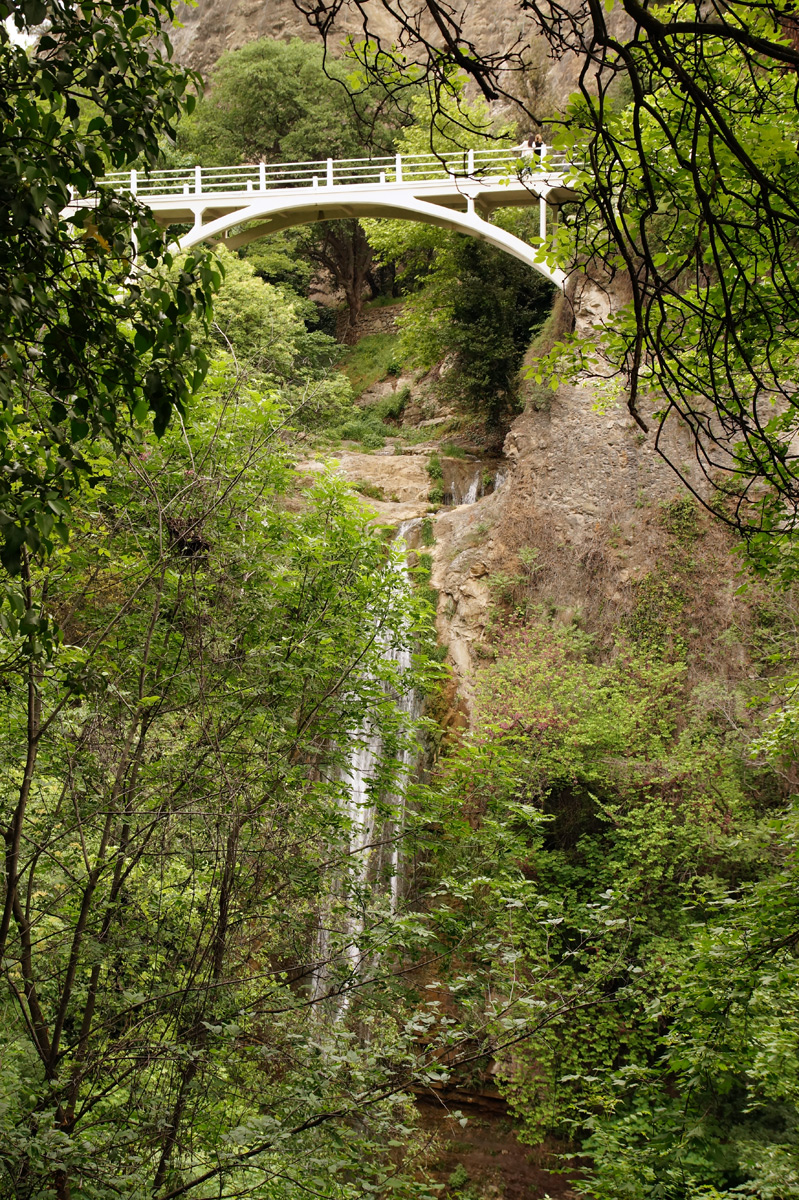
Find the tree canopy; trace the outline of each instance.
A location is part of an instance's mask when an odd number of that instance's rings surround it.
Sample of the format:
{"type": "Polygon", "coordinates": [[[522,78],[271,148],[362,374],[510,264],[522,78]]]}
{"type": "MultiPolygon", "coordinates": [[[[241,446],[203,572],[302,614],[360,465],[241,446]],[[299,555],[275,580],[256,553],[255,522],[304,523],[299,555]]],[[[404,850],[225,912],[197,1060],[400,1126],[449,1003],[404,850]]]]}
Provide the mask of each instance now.
{"type": "MultiPolygon", "coordinates": [[[[322,47],[296,38],[286,41],[264,38],[222,56],[213,72],[209,94],[179,126],[179,144],[198,161],[212,165],[248,161],[303,162],[391,153],[402,115],[381,82],[360,77],[357,63],[347,58],[326,58],[322,47]]],[[[351,329],[357,321],[367,284],[375,293],[372,251],[358,220],[324,222],[282,235],[295,254],[326,272],[343,291],[349,311],[351,329]]],[[[266,267],[282,271],[267,255],[266,267]]]]}
{"type": "MultiPolygon", "coordinates": [[[[174,14],[168,3],[30,3],[0,5],[0,18],[11,20],[16,38],[0,23],[0,171],[4,187],[0,235],[0,310],[3,338],[0,365],[0,528],[3,567],[18,574],[25,554],[46,555],[68,531],[70,496],[80,478],[92,474],[91,453],[96,438],[106,438],[119,450],[135,442],[138,428],[149,421],[161,433],[201,380],[205,361],[192,345],[193,317],[204,315],[218,275],[204,252],[195,254],[171,275],[160,269],[170,261],[164,236],[135,198],[103,188],[105,171],[158,160],[159,139],[172,136],[178,115],[192,104],[190,75],[170,64],[170,48],[160,29],[174,14]],[[91,207],[69,211],[71,200],[96,198],[91,207]],[[136,272],[131,275],[135,240],[136,272]]],[[[36,618],[23,594],[11,590],[12,608],[3,617],[37,637],[36,618]]]]}
{"type": "MultiPolygon", "coordinates": [[[[344,1200],[398,1172],[384,1147],[406,1124],[405,1086],[421,1070],[401,986],[391,986],[391,962],[414,935],[392,910],[389,881],[400,835],[396,794],[412,732],[395,699],[425,679],[424,657],[406,671],[387,651],[422,633],[428,622],[423,601],[410,592],[392,551],[344,484],[322,477],[296,512],[286,501],[294,480],[280,438],[291,409],[281,391],[241,387],[229,353],[217,356],[196,404],[162,439],[145,438],[139,455],[104,463],[105,482],[82,488],[70,545],[30,578],[36,599],[58,614],[66,641],[35,681],[3,638],[2,827],[19,825],[22,853],[4,883],[1,1103],[3,1193],[21,1196],[158,1197],[231,1195],[255,1186],[264,1197],[300,1195],[309,1172],[318,1190],[344,1200]],[[362,813],[344,804],[352,746],[367,738],[379,730],[386,742],[374,786],[381,794],[379,851],[356,853],[362,813]],[[380,1040],[378,1053],[340,1017],[347,1003],[380,1040]],[[384,884],[366,899],[366,862],[384,884]],[[353,955],[385,981],[368,988],[353,955]]],[[[424,1194],[403,1171],[399,1196],[424,1194]]]]}
{"type": "MultiPolygon", "coordinates": [[[[478,1199],[462,1169],[435,1184],[413,1096],[424,1091],[452,1112],[453,1093],[490,1086],[506,1101],[521,1139],[560,1146],[571,1192],[592,1200],[794,1200],[799,1194],[799,912],[797,908],[797,598],[746,572],[747,599],[727,533],[689,498],[647,506],[646,573],[627,568],[623,596],[606,587],[629,557],[615,511],[580,545],[519,504],[508,519],[420,520],[414,556],[363,503],[385,493],[367,480],[350,488],[318,459],[339,435],[377,449],[406,405],[432,482],[442,477],[431,420],[405,385],[356,415],[333,337],[308,330],[310,303],[285,286],[309,277],[277,253],[278,287],[230,252],[176,259],[136,198],[104,188],[106,169],[154,165],[198,81],[172,67],[160,27],[174,15],[166,1],[0,4],[25,43],[0,33],[0,174],[7,193],[0,263],[0,452],[4,606],[0,623],[0,1192],[18,1200],[295,1200],[478,1199]],[[434,628],[433,544],[446,526],[463,597],[486,619],[472,645],[472,726],[463,730],[434,628]],[[587,599],[584,611],[555,603],[577,580],[587,599]],[[481,561],[488,531],[500,570],[481,561]]],[[[792,583],[795,479],[797,53],[791,15],[749,5],[622,5],[626,26],[595,7],[520,4],[557,52],[585,55],[579,91],[560,120],[581,197],[565,216],[552,254],[612,294],[612,313],[581,339],[566,339],[538,370],[612,373],[642,426],[680,419],[692,428],[707,484],[693,484],[703,502],[748,536],[760,570],[792,583]]],[[[260,43],[225,57],[209,101],[181,127],[206,159],[357,152],[354,147],[434,149],[510,133],[462,97],[465,72],[491,100],[528,61],[521,49],[483,56],[461,36],[456,9],[423,0],[385,42],[367,37],[334,63],[301,43],[260,43]]],[[[549,297],[537,278],[479,243],[391,221],[367,226],[376,248],[406,272],[405,339],[474,405],[505,404],[523,348],[549,297]]],[[[399,374],[396,334],[373,334],[375,370],[352,379],[399,374]]],[[[355,255],[366,233],[344,224],[306,253],[355,255]]],[[[325,34],[345,0],[294,1],[325,34]]],[[[449,622],[460,600],[453,591],[437,610],[449,622]]],[[[368,25],[379,6],[351,0],[368,25]]]]}
{"type": "Polygon", "coordinates": [[[295,38],[288,41],[262,38],[223,55],[213,69],[209,94],[180,126],[179,144],[207,165],[226,165],[238,161],[297,162],[362,156],[370,152],[391,154],[396,120],[391,100],[380,84],[358,84],[357,63],[339,58],[326,59],[322,46],[295,38]]]}
{"type": "MultiPolygon", "coordinates": [[[[446,359],[450,365],[441,382],[441,390],[487,418],[489,424],[501,423],[514,409],[518,396],[519,370],[534,329],[548,317],[553,289],[538,273],[499,250],[472,238],[411,221],[368,219],[362,224],[380,262],[392,265],[406,298],[399,321],[406,356],[425,370],[446,359]]],[[[501,144],[512,145],[514,132],[507,123],[494,122],[486,104],[469,102],[458,92],[433,111],[428,97],[422,94],[411,99],[409,107],[413,120],[397,137],[397,151],[410,155],[428,152],[431,142],[435,151],[443,154],[463,144],[477,146],[489,135],[501,144]]],[[[522,209],[499,213],[494,220],[523,238],[537,237],[537,213],[522,209]]]]}

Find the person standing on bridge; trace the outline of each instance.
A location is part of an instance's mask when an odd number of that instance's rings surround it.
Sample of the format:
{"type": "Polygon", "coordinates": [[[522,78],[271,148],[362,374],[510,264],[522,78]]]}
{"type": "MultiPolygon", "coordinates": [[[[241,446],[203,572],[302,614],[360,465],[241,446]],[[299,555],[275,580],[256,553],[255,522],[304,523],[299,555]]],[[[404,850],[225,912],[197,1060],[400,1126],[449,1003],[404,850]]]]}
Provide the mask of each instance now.
{"type": "Polygon", "coordinates": [[[541,133],[528,136],[519,146],[512,148],[520,152],[524,164],[521,175],[532,175],[535,161],[538,160],[535,165],[539,165],[546,150],[541,133]]]}

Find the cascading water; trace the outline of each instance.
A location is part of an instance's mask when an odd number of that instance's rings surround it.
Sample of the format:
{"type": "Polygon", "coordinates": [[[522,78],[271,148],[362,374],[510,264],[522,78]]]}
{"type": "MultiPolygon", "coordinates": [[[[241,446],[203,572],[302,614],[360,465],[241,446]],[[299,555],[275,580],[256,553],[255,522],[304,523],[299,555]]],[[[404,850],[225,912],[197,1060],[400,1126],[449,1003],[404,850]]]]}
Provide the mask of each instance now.
{"type": "Polygon", "coordinates": [[[460,503],[465,504],[471,504],[475,503],[478,497],[478,491],[482,482],[480,474],[477,474],[470,484],[460,503]]]}
{"type": "MultiPolygon", "coordinates": [[[[401,879],[400,843],[404,826],[407,785],[414,767],[416,756],[413,749],[407,746],[402,749],[400,756],[401,768],[398,781],[398,792],[395,796],[397,819],[395,833],[392,843],[390,883],[392,910],[396,912],[400,895],[401,879]]],[[[402,693],[398,701],[398,707],[410,729],[416,728],[421,714],[421,698],[413,688],[402,693]]],[[[410,533],[421,528],[421,518],[414,518],[399,524],[396,540],[404,542],[406,550],[402,570],[406,585],[410,584],[407,559],[410,533]]],[[[411,654],[409,648],[404,647],[394,653],[401,675],[405,674],[411,667],[411,654]]]]}
{"type": "Polygon", "coordinates": [[[445,457],[441,459],[443,478],[444,505],[453,507],[474,504],[480,499],[498,489],[505,477],[504,460],[496,459],[465,460],[445,457]]]}
{"type": "MultiPolygon", "coordinates": [[[[346,814],[350,830],[348,851],[350,886],[382,888],[389,898],[392,911],[397,911],[402,890],[402,867],[400,847],[404,825],[406,788],[416,761],[415,751],[407,746],[401,750],[395,792],[383,798],[385,807],[393,808],[393,818],[386,818],[370,791],[383,747],[383,739],[379,730],[365,731],[352,753],[349,765],[342,777],[347,786],[346,814]]],[[[320,965],[313,974],[312,994],[315,999],[326,993],[330,944],[322,919],[317,938],[317,958],[320,965]]],[[[346,948],[344,952],[352,975],[359,974],[363,967],[359,942],[363,929],[362,920],[349,916],[345,933],[346,948]]],[[[421,700],[411,688],[399,694],[396,704],[405,726],[412,729],[421,715],[421,700]]],[[[397,664],[400,680],[411,667],[411,650],[405,647],[399,649],[385,646],[385,657],[397,664]]],[[[421,519],[417,518],[399,525],[395,540],[407,543],[412,529],[421,525],[421,519]]],[[[404,557],[401,569],[404,582],[409,585],[408,561],[404,557]]],[[[346,993],[340,997],[339,1006],[342,1011],[347,1005],[346,993]]]]}

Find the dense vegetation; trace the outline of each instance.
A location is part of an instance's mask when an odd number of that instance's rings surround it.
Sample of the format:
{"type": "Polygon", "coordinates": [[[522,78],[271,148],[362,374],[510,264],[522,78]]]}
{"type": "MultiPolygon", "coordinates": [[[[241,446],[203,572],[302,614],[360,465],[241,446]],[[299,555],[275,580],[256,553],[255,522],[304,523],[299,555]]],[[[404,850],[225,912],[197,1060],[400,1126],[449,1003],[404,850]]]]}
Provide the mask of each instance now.
{"type": "Polygon", "coordinates": [[[731,723],[725,715],[763,702],[762,686],[736,689],[715,707],[702,684],[690,681],[686,644],[662,645],[629,626],[617,628],[612,658],[597,657],[593,640],[578,628],[556,625],[535,603],[511,610],[501,602],[489,661],[479,672],[476,733],[445,765],[444,784],[481,814],[478,836],[453,846],[452,877],[482,861],[484,874],[460,893],[475,910],[491,909],[505,975],[501,1004],[487,1005],[479,972],[469,1003],[495,1019],[494,1037],[512,1045],[500,1058],[505,1089],[530,1143],[555,1132],[583,1151],[567,1161],[580,1169],[579,1193],[601,1200],[730,1196],[795,1197],[799,1183],[799,1129],[794,1062],[799,1004],[796,955],[796,811],[777,772],[794,751],[783,721],[766,741],[752,741],[753,723],[731,723]],[[549,1014],[545,1030],[530,1039],[518,1006],[549,1014]]]}
{"type": "MultiPolygon", "coordinates": [[[[430,229],[354,221],[284,236],[270,246],[175,259],[145,209],[102,188],[107,169],[167,161],[311,158],[344,154],[512,139],[445,71],[443,100],[413,70],[374,81],[370,43],[325,71],[320,46],[262,41],[222,57],[210,93],[190,114],[192,78],[173,67],[157,27],[174,16],[169,3],[28,3],[0,6],[30,46],[0,28],[5,244],[0,254],[3,596],[0,618],[0,824],[5,846],[0,934],[0,1196],[23,1200],[324,1197],[481,1200],[481,1180],[439,1179],[414,1094],[493,1087],[508,1101],[520,1137],[533,1146],[555,1138],[574,1193],[595,1200],[788,1200],[799,1195],[796,613],[791,589],[775,592],[769,570],[790,584],[793,406],[792,260],[764,267],[792,218],[770,207],[766,224],[750,221],[770,179],[786,204],[796,160],[792,75],[765,80],[714,38],[696,73],[747,129],[770,113],[773,126],[733,162],[690,122],[659,53],[638,46],[627,71],[648,98],[618,89],[602,114],[608,142],[558,252],[618,268],[619,232],[592,180],[605,178],[642,263],[641,292],[589,343],[560,344],[549,360],[583,371],[597,351],[676,407],[685,388],[716,407],[687,417],[713,442],[718,418],[745,441],[735,452],[738,513],[760,505],[755,576],[733,579],[729,545],[687,499],[658,510],[658,558],[615,625],[564,616],[548,598],[539,546],[520,544],[492,586],[491,622],[474,667],[474,728],[444,732],[450,682],[433,630],[429,516],[414,565],[360,501],[381,492],[297,459],[341,439],[374,449],[398,426],[409,388],[360,410],[353,392],[400,369],[440,367],[437,397],[500,428],[517,405],[520,361],[549,312],[549,288],[490,248],[430,229]],[[351,351],[348,361],[306,294],[320,268],[343,290],[354,331],[366,291],[405,302],[399,335],[351,351]],[[750,589],[713,640],[735,646],[741,669],[721,675],[701,622],[718,581],[750,589]],[[69,192],[100,197],[90,216],[64,217],[69,192]],[[760,423],[761,390],[790,402],[760,423]],[[691,138],[691,191],[674,182],[691,138]]],[[[584,98],[571,108],[572,136],[590,140],[597,113],[584,98]]],[[[774,32],[757,13],[742,40],[774,32]]],[[[427,472],[440,493],[441,458],[430,456],[427,472]]],[[[524,236],[524,211],[501,218],[524,236]]]]}

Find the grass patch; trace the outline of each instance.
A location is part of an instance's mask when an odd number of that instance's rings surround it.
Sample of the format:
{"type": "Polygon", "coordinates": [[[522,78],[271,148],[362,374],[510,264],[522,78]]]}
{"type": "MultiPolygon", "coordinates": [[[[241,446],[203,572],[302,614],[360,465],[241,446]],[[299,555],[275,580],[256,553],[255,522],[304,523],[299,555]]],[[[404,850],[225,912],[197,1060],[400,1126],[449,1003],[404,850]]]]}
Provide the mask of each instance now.
{"type": "Polygon", "coordinates": [[[382,487],[370,481],[364,480],[356,482],[352,485],[355,491],[368,498],[381,501],[385,501],[385,494],[382,487]]]}
{"type": "Polygon", "coordinates": [[[359,443],[368,450],[380,449],[384,446],[386,437],[396,435],[396,429],[384,423],[378,414],[372,410],[367,409],[350,417],[340,424],[329,428],[326,432],[328,436],[337,441],[349,441],[359,443]]]}
{"type": "Polygon", "coordinates": [[[398,432],[407,446],[420,445],[430,441],[436,435],[431,432],[431,427],[421,428],[407,427],[403,426],[398,432]]]}
{"type": "Polygon", "coordinates": [[[457,459],[464,460],[470,457],[462,447],[451,442],[446,442],[441,445],[440,452],[443,457],[453,458],[457,459]]]}
{"type": "Polygon", "coordinates": [[[667,531],[680,545],[686,546],[705,533],[700,521],[700,515],[698,507],[691,497],[685,496],[669,502],[663,502],[660,506],[662,524],[667,531]]]}
{"type": "Polygon", "coordinates": [[[403,304],[403,299],[395,296],[385,295],[381,295],[364,303],[363,307],[363,311],[387,307],[399,306],[403,304]]]}
{"type": "Polygon", "coordinates": [[[428,494],[428,500],[430,504],[437,505],[442,504],[444,499],[443,478],[443,471],[440,459],[438,453],[434,452],[429,457],[426,469],[429,477],[433,486],[428,494]]]}
{"type": "Polygon", "coordinates": [[[396,391],[385,396],[370,407],[383,419],[400,420],[411,395],[409,386],[405,385],[396,391]]]}
{"type": "Polygon", "coordinates": [[[336,441],[351,441],[360,443],[367,449],[378,449],[384,447],[386,437],[399,435],[397,426],[386,421],[399,421],[410,396],[410,389],[406,386],[370,405],[358,408],[344,419],[326,429],[327,435],[336,441]]]}
{"type": "Polygon", "coordinates": [[[346,354],[340,364],[351,383],[356,396],[378,381],[400,373],[402,364],[399,355],[399,335],[395,333],[378,333],[363,337],[346,354]]]}
{"type": "Polygon", "coordinates": [[[410,572],[415,585],[435,611],[438,600],[438,592],[431,586],[432,566],[432,555],[425,553],[419,553],[416,567],[410,572]]]}
{"type": "Polygon", "coordinates": [[[431,480],[440,482],[443,481],[443,470],[438,452],[433,452],[429,457],[426,469],[431,480]]]}

